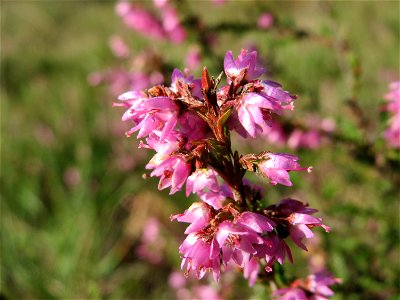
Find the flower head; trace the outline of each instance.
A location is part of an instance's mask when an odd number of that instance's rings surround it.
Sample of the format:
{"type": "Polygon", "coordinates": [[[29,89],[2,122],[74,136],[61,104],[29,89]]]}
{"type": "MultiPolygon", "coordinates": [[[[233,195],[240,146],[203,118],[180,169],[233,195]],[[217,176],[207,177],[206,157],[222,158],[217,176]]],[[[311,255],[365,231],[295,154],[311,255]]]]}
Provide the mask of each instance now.
{"type": "Polygon", "coordinates": [[[260,173],[271,180],[271,184],[275,185],[279,183],[280,184],[288,186],[292,186],[293,185],[290,180],[289,171],[297,171],[306,170],[311,173],[312,167],[302,168],[298,162],[298,157],[289,154],[283,153],[268,153],[267,158],[257,165],[260,173]]]}
{"type": "Polygon", "coordinates": [[[236,60],[234,59],[231,51],[227,52],[224,59],[224,67],[225,73],[227,77],[228,83],[233,82],[236,84],[241,84],[242,80],[249,81],[253,80],[257,78],[264,73],[265,69],[257,64],[257,52],[255,51],[249,53],[247,50],[243,49],[236,60]]]}
{"type": "Polygon", "coordinates": [[[190,175],[187,180],[186,187],[186,196],[190,196],[190,193],[197,193],[203,190],[203,189],[207,189],[214,192],[218,192],[220,189],[217,179],[217,173],[212,169],[198,169],[190,175]]]}
{"type": "Polygon", "coordinates": [[[191,164],[185,161],[184,157],[178,156],[171,156],[165,160],[157,166],[155,168],[150,175],[160,177],[160,181],[158,186],[159,190],[169,187],[171,187],[170,194],[173,194],[180,190],[190,174],[191,168],[191,164]]]}

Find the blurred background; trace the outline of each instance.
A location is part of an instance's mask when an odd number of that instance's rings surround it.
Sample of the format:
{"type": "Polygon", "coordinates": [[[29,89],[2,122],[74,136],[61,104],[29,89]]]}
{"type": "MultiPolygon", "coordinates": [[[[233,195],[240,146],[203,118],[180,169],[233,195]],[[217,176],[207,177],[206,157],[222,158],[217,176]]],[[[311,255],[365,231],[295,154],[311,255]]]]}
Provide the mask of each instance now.
{"type": "Polygon", "coordinates": [[[319,230],[316,238],[308,242],[309,252],[294,251],[295,265],[286,264],[287,277],[304,277],[314,269],[325,268],[344,281],[335,287],[335,299],[399,299],[400,258],[399,253],[399,151],[387,144],[383,136],[389,116],[385,109],[384,95],[389,92],[389,82],[399,80],[399,2],[267,1],[132,1],[136,14],[129,20],[126,3],[83,1],[1,1],[1,299],[187,299],[191,298],[268,299],[268,291],[257,285],[251,290],[238,272],[228,272],[219,285],[209,279],[182,281],[178,248],[184,237],[184,226],[169,222],[169,215],[183,212],[196,197],[186,199],[181,191],[172,197],[165,191],[158,191],[156,179],[143,179],[144,167],[152,153],[138,148],[138,140],[124,136],[130,125],[119,121],[124,109],[111,107],[119,94],[134,88],[140,89],[164,82],[168,85],[173,68],[188,68],[198,77],[204,64],[215,77],[223,70],[223,56],[228,49],[238,56],[241,48],[256,49],[267,70],[266,78],[282,83],[285,89],[298,95],[295,112],[281,118],[280,138],[265,137],[246,144],[237,137],[235,147],[243,154],[265,150],[286,151],[299,156],[303,165],[315,166],[312,174],[291,174],[295,187],[271,187],[259,178],[248,177],[266,188],[267,202],[274,203],[285,197],[292,197],[309,203],[332,229],[329,235],[319,230]],[[152,23],[143,11],[150,13],[159,22],[152,23]]]}

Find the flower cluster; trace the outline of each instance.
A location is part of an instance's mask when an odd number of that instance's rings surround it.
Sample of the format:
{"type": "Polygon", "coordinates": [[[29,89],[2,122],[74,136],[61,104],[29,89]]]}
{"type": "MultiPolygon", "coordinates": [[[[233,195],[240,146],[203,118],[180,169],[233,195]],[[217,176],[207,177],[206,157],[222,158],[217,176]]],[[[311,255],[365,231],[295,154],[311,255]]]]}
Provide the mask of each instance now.
{"type": "Polygon", "coordinates": [[[293,282],[290,287],[277,290],[273,293],[274,299],[279,300],[290,300],[294,299],[309,300],[325,300],[331,297],[334,293],[328,286],[342,282],[340,279],[336,278],[329,274],[324,272],[320,272],[315,274],[309,275],[305,280],[299,279],[293,282]]]}
{"type": "Polygon", "coordinates": [[[258,64],[256,51],[242,50],[236,60],[231,51],[227,52],[224,61],[224,72],[227,78],[226,84],[218,89],[223,73],[214,80],[204,67],[201,79],[196,79],[188,73],[174,69],[170,86],[157,85],[145,91],[129,91],[119,96],[119,105],[127,108],[121,120],[132,122],[133,126],[126,134],[130,136],[135,133],[141,141],[139,147],[154,150],[155,154],[146,166],[151,175],[159,178],[159,189],[169,188],[171,194],[181,191],[186,183],[186,195],[197,194],[201,200],[192,204],[184,213],[171,216],[171,220],[190,223],[185,232],[187,236],[179,249],[182,259],[182,267],[187,275],[191,271],[200,279],[209,271],[217,281],[222,271],[232,264],[240,268],[251,286],[255,283],[261,271],[272,272],[276,261],[282,265],[286,259],[292,261],[292,253],[286,238],[290,238],[301,249],[307,250],[303,240],[313,237],[312,229],[317,226],[329,231],[319,218],[311,216],[318,211],[295,199],[285,199],[268,206],[263,203],[263,190],[244,178],[246,171],[253,172],[269,180],[270,184],[292,186],[289,171],[311,171],[311,167],[301,167],[296,156],[284,153],[263,152],[258,154],[241,155],[231,148],[230,132],[234,131],[246,138],[255,138],[267,131],[274,115],[294,108],[293,102],[296,97],[282,89],[281,85],[272,81],[259,79],[265,69],[258,64]]]}
{"type": "MultiPolygon", "coordinates": [[[[232,204],[223,206],[219,203],[213,206],[203,202],[196,202],[182,214],[172,216],[171,219],[183,222],[191,223],[184,233],[188,235],[179,250],[183,258],[182,266],[187,272],[194,271],[198,278],[202,278],[207,271],[211,271],[217,281],[220,275],[221,265],[235,264],[243,269],[244,277],[249,279],[249,284],[253,285],[258,277],[260,262],[263,261],[267,272],[272,271],[272,266],[276,261],[282,264],[286,258],[293,262],[291,251],[285,240],[289,236],[294,243],[302,249],[307,250],[302,239],[314,237],[311,228],[318,226],[323,227],[327,232],[329,228],[322,224],[321,219],[311,216],[316,210],[311,208],[299,201],[291,199],[285,199],[258,212],[243,211],[239,212],[232,204]]],[[[232,203],[233,194],[226,197],[225,202],[232,203]]]]}
{"type": "Polygon", "coordinates": [[[384,131],[384,136],[388,144],[395,148],[400,148],[400,81],[390,83],[390,92],[385,95],[385,99],[389,102],[386,106],[386,110],[391,114],[391,116],[388,122],[388,128],[384,131]]]}

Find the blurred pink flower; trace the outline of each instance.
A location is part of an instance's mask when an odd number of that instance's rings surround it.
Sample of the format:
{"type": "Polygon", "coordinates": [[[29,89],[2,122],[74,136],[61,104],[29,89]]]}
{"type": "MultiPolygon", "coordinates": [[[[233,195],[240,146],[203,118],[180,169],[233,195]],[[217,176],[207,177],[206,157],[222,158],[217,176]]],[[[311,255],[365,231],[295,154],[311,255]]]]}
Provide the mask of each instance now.
{"type": "Polygon", "coordinates": [[[386,109],[391,115],[388,121],[388,126],[384,133],[384,137],[389,145],[395,148],[400,148],[400,81],[392,82],[389,87],[390,87],[390,92],[385,95],[385,98],[388,102],[386,106],[386,109]]]}
{"type": "Polygon", "coordinates": [[[110,38],[109,43],[109,45],[111,49],[115,56],[120,58],[124,58],[128,57],[129,53],[130,52],[128,47],[124,40],[123,40],[121,36],[114,35],[110,38]]]}
{"type": "Polygon", "coordinates": [[[149,218],[143,227],[143,231],[141,241],[139,245],[136,250],[137,255],[153,264],[157,264],[161,262],[163,257],[163,251],[165,247],[165,241],[160,233],[160,224],[157,219],[153,218],[149,218]]]}
{"type": "Polygon", "coordinates": [[[186,31],[184,28],[180,23],[178,14],[175,8],[174,8],[170,6],[166,6],[161,10],[162,18],[162,24],[165,31],[168,36],[169,40],[174,43],[179,43],[183,42],[186,38],[187,34],[186,35],[186,31]]]}
{"type": "Polygon", "coordinates": [[[271,27],[274,21],[273,16],[269,13],[262,13],[258,19],[257,24],[259,28],[263,29],[267,29],[267,28],[271,27]]]}
{"type": "Polygon", "coordinates": [[[165,37],[165,32],[162,25],[158,19],[153,15],[147,11],[139,7],[135,6],[128,2],[122,1],[116,4],[116,10],[117,14],[121,17],[126,26],[144,35],[157,39],[161,39],[165,37]]]}
{"type": "Polygon", "coordinates": [[[190,47],[186,54],[185,63],[188,68],[192,70],[196,70],[200,65],[201,57],[201,55],[199,47],[195,46],[191,46],[193,47],[190,47]]]}
{"type": "Polygon", "coordinates": [[[153,0],[154,5],[159,8],[163,8],[164,7],[168,4],[170,0],[153,0]]]}
{"type": "Polygon", "coordinates": [[[320,272],[308,276],[305,280],[299,279],[293,282],[290,286],[291,287],[279,289],[273,292],[273,299],[278,300],[326,300],[334,295],[334,292],[328,286],[336,284],[341,283],[341,279],[335,278],[330,274],[325,272],[320,272]]]}

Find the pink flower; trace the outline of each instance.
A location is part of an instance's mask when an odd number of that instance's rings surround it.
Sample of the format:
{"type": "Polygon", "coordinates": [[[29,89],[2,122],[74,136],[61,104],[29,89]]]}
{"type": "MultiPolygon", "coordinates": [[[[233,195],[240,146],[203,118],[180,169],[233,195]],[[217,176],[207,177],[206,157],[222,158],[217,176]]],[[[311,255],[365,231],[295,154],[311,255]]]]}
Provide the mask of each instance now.
{"type": "Polygon", "coordinates": [[[158,187],[159,190],[169,187],[171,187],[170,194],[173,194],[181,189],[186,180],[190,174],[191,170],[191,164],[185,161],[183,157],[177,156],[171,156],[165,160],[154,169],[150,175],[160,177],[160,181],[158,187]]]}
{"type": "Polygon", "coordinates": [[[266,217],[260,214],[252,212],[248,212],[244,211],[236,220],[236,224],[240,224],[244,226],[249,228],[258,233],[263,233],[272,231],[274,227],[276,225],[273,221],[266,217]]]}
{"type": "Polygon", "coordinates": [[[326,300],[335,294],[329,287],[329,286],[334,284],[341,283],[341,279],[335,278],[330,274],[324,272],[320,272],[308,276],[305,280],[299,279],[295,281],[287,288],[279,289],[273,292],[273,296],[275,300],[295,300],[299,299],[304,300],[326,300]]]}
{"type": "Polygon", "coordinates": [[[153,0],[154,5],[159,8],[162,8],[166,6],[169,2],[169,0],[153,0]]]}
{"type": "Polygon", "coordinates": [[[271,122],[271,113],[275,113],[279,114],[284,110],[292,110],[294,97],[287,92],[282,90],[280,84],[270,81],[256,81],[251,84],[249,84],[255,92],[245,93],[240,99],[236,106],[237,114],[233,113],[231,117],[230,127],[235,129],[240,134],[245,137],[250,136],[254,138],[258,134],[267,132],[271,122]],[[237,118],[238,122],[234,120],[237,118]]]}
{"type": "Polygon", "coordinates": [[[273,16],[269,13],[262,13],[258,19],[257,23],[258,27],[262,29],[266,29],[272,26],[274,19],[273,21],[273,16]]]}
{"type": "Polygon", "coordinates": [[[186,55],[185,61],[186,65],[189,69],[194,70],[198,68],[200,64],[201,59],[201,55],[199,47],[195,46],[191,46],[188,51],[186,55]]]}
{"type": "Polygon", "coordinates": [[[290,180],[289,171],[297,171],[306,170],[311,173],[312,167],[305,168],[301,168],[298,162],[298,157],[289,154],[281,153],[268,153],[267,158],[258,164],[259,171],[263,176],[268,177],[273,185],[280,184],[288,186],[292,186],[292,182],[290,180]]]}
{"type": "Polygon", "coordinates": [[[135,126],[126,133],[129,137],[134,131],[139,131],[137,138],[141,138],[147,136],[152,132],[156,130],[161,130],[160,140],[164,139],[175,127],[178,121],[179,106],[167,97],[159,97],[147,98],[143,96],[143,94],[133,91],[121,95],[118,99],[124,102],[124,104],[131,104],[130,108],[125,113],[122,118],[123,122],[130,120],[134,122],[135,126]]]}
{"type": "Polygon", "coordinates": [[[122,38],[121,36],[117,36],[115,35],[111,37],[109,43],[111,49],[115,56],[120,58],[124,58],[128,57],[129,53],[129,49],[125,42],[122,38]]]}
{"type": "Polygon", "coordinates": [[[160,224],[155,218],[150,218],[144,226],[141,242],[138,247],[136,251],[137,255],[151,263],[156,264],[161,262],[163,257],[163,251],[165,247],[165,241],[160,233],[160,224]]]}
{"type": "Polygon", "coordinates": [[[257,279],[259,271],[259,264],[260,264],[259,260],[255,257],[254,256],[250,258],[245,260],[246,262],[244,265],[243,274],[244,278],[249,280],[249,286],[252,287],[255,283],[257,279]]]}
{"type": "Polygon", "coordinates": [[[293,199],[283,199],[277,205],[273,205],[268,208],[272,211],[274,216],[272,219],[276,218],[280,220],[286,220],[282,223],[282,226],[277,225],[278,232],[285,236],[289,235],[295,244],[301,248],[307,251],[306,246],[301,242],[305,238],[312,238],[314,235],[310,228],[317,227],[322,227],[327,232],[329,232],[330,228],[322,223],[322,219],[311,216],[314,213],[318,211],[318,210],[308,207],[308,205],[293,199]]]}
{"type": "Polygon", "coordinates": [[[197,193],[201,200],[210,205],[215,209],[221,209],[227,201],[226,202],[227,198],[233,199],[233,195],[230,189],[226,184],[222,184],[219,190],[215,192],[211,190],[203,192],[199,192],[197,193]]]}
{"type": "Polygon", "coordinates": [[[207,123],[202,119],[195,113],[191,111],[187,111],[182,114],[179,118],[180,132],[181,134],[190,140],[200,140],[205,138],[210,135],[210,130],[207,123]]]}
{"type": "Polygon", "coordinates": [[[142,140],[139,145],[139,148],[143,148],[152,149],[156,151],[156,153],[149,162],[146,166],[146,169],[154,169],[158,166],[175,152],[178,152],[182,143],[180,135],[174,131],[170,132],[163,140],[160,140],[161,132],[159,131],[153,131],[146,140],[147,144],[145,144],[142,140]]]}
{"type": "Polygon", "coordinates": [[[193,75],[186,74],[188,73],[184,74],[178,69],[174,69],[174,70],[171,77],[171,85],[170,89],[176,94],[180,94],[179,88],[181,84],[186,84],[188,85],[192,95],[200,99],[202,98],[201,85],[201,80],[197,79],[194,79],[193,75]]]}
{"type": "Polygon", "coordinates": [[[392,114],[388,121],[388,128],[384,131],[384,136],[386,140],[389,145],[395,148],[400,148],[400,81],[396,82],[390,83],[390,92],[385,95],[385,99],[389,102],[386,106],[386,110],[392,114]]]}
{"type": "Polygon", "coordinates": [[[241,84],[242,80],[249,81],[253,80],[257,78],[264,73],[265,69],[262,67],[257,65],[257,52],[255,51],[248,53],[248,50],[242,49],[240,54],[236,60],[234,60],[232,52],[230,51],[227,52],[224,59],[224,68],[228,83],[233,81],[235,85],[241,84]]]}
{"type": "Polygon", "coordinates": [[[179,248],[179,252],[182,254],[183,258],[181,268],[187,270],[187,272],[194,271],[198,279],[200,279],[205,275],[207,271],[211,271],[213,274],[215,280],[218,281],[220,274],[220,266],[219,249],[217,241],[215,239],[209,240],[205,238],[202,238],[202,235],[197,233],[190,233],[179,248]]]}
{"type": "Polygon", "coordinates": [[[162,25],[157,18],[150,13],[143,9],[132,5],[127,2],[123,1],[116,4],[116,10],[117,13],[122,19],[126,26],[144,35],[145,36],[149,36],[156,39],[161,39],[165,37],[165,33],[164,29],[162,25]]]}
{"type": "Polygon", "coordinates": [[[284,146],[286,143],[286,138],[287,138],[283,128],[280,123],[274,120],[269,121],[269,126],[264,127],[262,135],[266,137],[268,139],[269,143],[274,144],[280,146],[284,146]]]}
{"type": "Polygon", "coordinates": [[[272,103],[266,98],[258,94],[254,93],[246,93],[240,100],[239,106],[237,107],[238,117],[241,124],[246,131],[249,136],[255,138],[257,134],[262,132],[265,125],[266,121],[263,111],[263,109],[267,110],[268,109],[272,110],[274,107],[272,103]]]}
{"type": "Polygon", "coordinates": [[[293,102],[296,98],[296,96],[292,95],[288,92],[283,90],[281,85],[278,83],[273,81],[269,81],[265,80],[266,81],[260,81],[256,83],[256,86],[261,88],[260,94],[266,98],[271,102],[272,109],[275,113],[279,113],[283,110],[293,110],[294,107],[293,102]]]}
{"type": "Polygon", "coordinates": [[[268,234],[263,237],[263,243],[258,245],[254,245],[257,251],[257,257],[264,258],[267,264],[266,268],[264,269],[268,272],[272,271],[273,264],[277,261],[281,264],[283,264],[286,257],[288,257],[289,261],[293,263],[293,259],[291,251],[289,247],[286,243],[283,238],[280,237],[276,234],[272,232],[268,234]]]}
{"type": "Polygon", "coordinates": [[[183,222],[192,223],[185,231],[188,236],[180,247],[180,252],[183,256],[182,267],[188,271],[194,271],[199,279],[208,271],[213,272],[215,280],[218,280],[220,273],[220,263],[226,264],[233,262],[241,267],[245,269],[245,277],[249,278],[250,284],[254,284],[256,277],[258,268],[256,265],[257,260],[252,258],[257,252],[255,245],[260,244],[264,242],[260,235],[271,232],[275,223],[266,217],[256,213],[246,212],[236,215],[233,220],[225,220],[218,216],[219,211],[214,210],[211,206],[203,202],[193,204],[184,214],[172,216],[171,220],[176,220],[183,222]]]}
{"type": "Polygon", "coordinates": [[[302,147],[312,149],[318,148],[320,146],[322,137],[320,132],[317,130],[311,130],[306,132],[300,129],[295,129],[290,135],[287,142],[289,148],[296,149],[302,147]]]}
{"type": "Polygon", "coordinates": [[[195,202],[182,214],[174,215],[170,217],[171,221],[176,220],[182,222],[190,223],[192,224],[185,229],[185,234],[187,234],[199,231],[204,228],[208,225],[213,216],[213,211],[212,207],[202,202],[195,202]]]}
{"type": "Polygon", "coordinates": [[[237,264],[243,267],[246,262],[244,258],[249,256],[244,257],[244,253],[255,255],[257,252],[253,244],[260,244],[263,242],[261,237],[254,231],[250,228],[239,223],[235,223],[231,221],[226,220],[219,224],[217,232],[215,237],[222,252],[222,260],[226,265],[231,259],[237,264]]]}
{"type": "Polygon", "coordinates": [[[190,175],[187,180],[186,185],[186,196],[190,196],[190,193],[197,193],[203,191],[203,189],[207,189],[214,192],[218,192],[220,188],[217,179],[217,173],[212,169],[198,169],[190,175]]]}
{"type": "Polygon", "coordinates": [[[311,299],[305,294],[307,293],[303,290],[299,288],[283,288],[273,292],[273,296],[275,300],[304,300],[311,299]]]}
{"type": "Polygon", "coordinates": [[[175,8],[168,6],[164,6],[162,10],[161,9],[162,17],[162,24],[165,31],[168,36],[169,40],[174,43],[179,43],[183,42],[186,38],[187,35],[185,30],[180,23],[179,18],[179,17],[175,8]]]}

